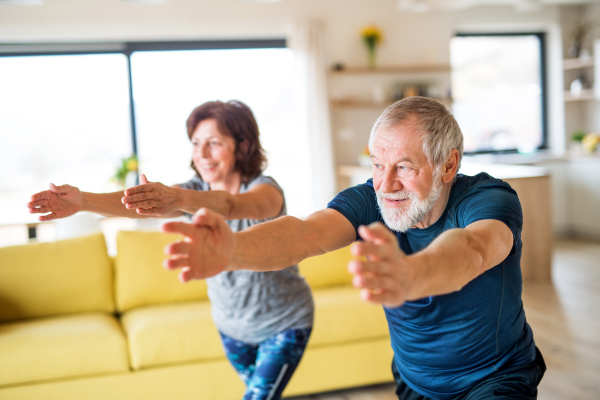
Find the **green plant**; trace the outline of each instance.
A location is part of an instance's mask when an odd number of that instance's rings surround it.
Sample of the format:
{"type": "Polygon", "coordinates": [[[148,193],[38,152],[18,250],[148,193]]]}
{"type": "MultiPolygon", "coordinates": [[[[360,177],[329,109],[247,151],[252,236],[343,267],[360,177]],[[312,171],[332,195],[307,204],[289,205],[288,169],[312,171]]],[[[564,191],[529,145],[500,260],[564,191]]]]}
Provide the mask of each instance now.
{"type": "Polygon", "coordinates": [[[115,174],[112,178],[112,180],[117,182],[120,186],[124,188],[125,184],[126,178],[129,172],[133,171],[137,172],[138,168],[138,161],[137,156],[135,154],[127,158],[122,159],[120,165],[117,170],[115,174]]]}
{"type": "Polygon", "coordinates": [[[571,136],[571,140],[577,142],[581,142],[586,135],[586,132],[582,130],[578,130],[574,132],[573,133],[571,136]]]}

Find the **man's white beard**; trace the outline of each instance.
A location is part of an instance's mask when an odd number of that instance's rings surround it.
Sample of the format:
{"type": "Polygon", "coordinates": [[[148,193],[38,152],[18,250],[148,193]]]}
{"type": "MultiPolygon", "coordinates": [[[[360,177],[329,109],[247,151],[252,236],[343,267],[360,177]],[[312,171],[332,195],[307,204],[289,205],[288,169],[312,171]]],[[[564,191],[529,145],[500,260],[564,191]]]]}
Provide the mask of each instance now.
{"type": "Polygon", "coordinates": [[[440,196],[443,185],[438,179],[434,179],[434,184],[427,198],[420,200],[418,195],[413,191],[403,190],[391,193],[384,193],[379,190],[376,192],[377,198],[377,202],[386,225],[394,231],[406,232],[409,229],[424,219],[431,210],[440,196]],[[385,205],[384,199],[397,200],[404,199],[408,199],[408,208],[404,207],[388,208],[385,205]]]}

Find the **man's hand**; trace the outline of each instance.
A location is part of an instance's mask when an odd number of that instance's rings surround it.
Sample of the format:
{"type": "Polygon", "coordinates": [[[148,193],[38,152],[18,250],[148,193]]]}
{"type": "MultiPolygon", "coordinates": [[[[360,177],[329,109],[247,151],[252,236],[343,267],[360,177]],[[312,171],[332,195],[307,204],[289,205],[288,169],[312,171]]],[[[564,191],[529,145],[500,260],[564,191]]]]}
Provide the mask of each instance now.
{"type": "Polygon", "coordinates": [[[166,245],[164,252],[170,257],[162,263],[165,268],[170,270],[182,268],[178,279],[183,283],[196,279],[204,279],[214,276],[226,269],[230,261],[230,257],[234,248],[234,237],[233,232],[221,216],[205,208],[201,208],[193,215],[192,224],[181,222],[173,222],[164,224],[162,228],[164,232],[178,233],[184,235],[185,239],[166,245]]]}
{"type": "Polygon", "coordinates": [[[70,216],[82,210],[82,195],[78,188],[67,185],[56,186],[50,182],[50,190],[42,191],[31,196],[31,200],[27,205],[30,213],[51,213],[39,217],[39,221],[49,221],[70,216]]]}
{"type": "Polygon", "coordinates": [[[144,174],[140,174],[140,185],[125,190],[124,196],[121,201],[125,205],[127,209],[136,209],[137,214],[145,215],[164,216],[178,210],[178,193],[179,189],[169,187],[157,182],[150,183],[144,174]]]}
{"type": "Polygon", "coordinates": [[[361,289],[360,296],[365,301],[381,304],[386,307],[391,308],[398,307],[406,301],[411,299],[415,281],[413,274],[414,269],[410,268],[407,257],[399,247],[395,235],[388,230],[383,224],[377,222],[367,226],[360,226],[358,232],[365,242],[356,242],[351,247],[351,253],[356,257],[367,256],[368,261],[351,260],[348,265],[348,271],[354,275],[352,282],[354,286],[361,289]]]}

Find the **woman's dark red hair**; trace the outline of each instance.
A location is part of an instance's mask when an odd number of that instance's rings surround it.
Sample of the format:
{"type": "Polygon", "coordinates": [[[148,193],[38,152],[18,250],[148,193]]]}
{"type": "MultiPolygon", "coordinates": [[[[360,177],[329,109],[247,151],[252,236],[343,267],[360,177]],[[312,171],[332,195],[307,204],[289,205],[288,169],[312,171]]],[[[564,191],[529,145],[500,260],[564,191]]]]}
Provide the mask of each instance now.
{"type": "MultiPolygon", "coordinates": [[[[214,119],[220,132],[224,135],[231,137],[235,140],[236,144],[235,152],[236,162],[234,170],[240,173],[244,182],[249,181],[260,174],[266,167],[266,157],[260,143],[258,125],[250,108],[242,102],[235,100],[226,102],[216,101],[209,101],[195,108],[191,113],[186,123],[188,136],[191,140],[193,134],[200,122],[207,119],[214,119]]],[[[192,161],[192,169],[200,176],[192,161]]]]}

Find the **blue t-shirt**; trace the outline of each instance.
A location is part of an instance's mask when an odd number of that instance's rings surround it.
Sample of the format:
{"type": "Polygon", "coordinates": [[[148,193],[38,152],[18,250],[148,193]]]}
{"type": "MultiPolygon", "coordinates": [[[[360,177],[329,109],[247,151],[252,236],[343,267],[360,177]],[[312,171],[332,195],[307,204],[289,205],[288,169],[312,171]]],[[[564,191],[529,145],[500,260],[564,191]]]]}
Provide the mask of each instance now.
{"type": "MultiPolygon", "coordinates": [[[[479,220],[493,219],[505,223],[513,233],[513,247],[509,255],[503,262],[479,276],[457,292],[407,302],[398,308],[384,309],[389,327],[396,366],[406,384],[420,394],[435,399],[450,399],[466,391],[495,371],[509,366],[522,365],[532,362],[535,357],[535,345],[532,332],[526,321],[521,298],[522,282],[520,263],[522,246],[520,235],[522,224],[522,211],[516,192],[505,182],[495,179],[484,173],[472,177],[459,174],[453,184],[445,211],[434,224],[424,229],[410,229],[405,233],[395,232],[401,248],[406,254],[413,254],[426,247],[444,231],[455,228],[463,228],[479,220]]],[[[366,183],[342,191],[328,204],[328,208],[336,210],[346,217],[356,228],[377,221],[384,223],[378,207],[372,179],[366,183]]]]}

